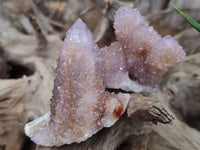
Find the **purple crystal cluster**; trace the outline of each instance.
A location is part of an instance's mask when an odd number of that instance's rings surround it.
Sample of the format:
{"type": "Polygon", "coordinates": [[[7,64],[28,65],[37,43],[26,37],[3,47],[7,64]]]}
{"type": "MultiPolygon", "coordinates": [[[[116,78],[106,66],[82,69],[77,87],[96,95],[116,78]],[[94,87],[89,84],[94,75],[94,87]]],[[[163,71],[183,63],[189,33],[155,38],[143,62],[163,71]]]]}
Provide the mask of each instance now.
{"type": "Polygon", "coordinates": [[[95,43],[91,32],[83,22],[79,18],[69,30],[66,35],[59,58],[57,61],[57,68],[55,72],[56,77],[54,83],[53,96],[51,100],[51,111],[43,116],[26,125],[25,130],[26,134],[31,137],[31,140],[40,145],[47,146],[58,146],[75,142],[80,142],[85,140],[104,127],[109,127],[114,124],[119,117],[124,111],[131,95],[122,93],[116,94],[107,92],[104,82],[104,62],[102,53],[95,43]]]}
{"type": "MultiPolygon", "coordinates": [[[[184,60],[185,53],[180,45],[172,37],[168,35],[162,38],[153,28],[146,23],[144,19],[141,15],[136,9],[132,9],[125,7],[121,7],[116,13],[115,17],[114,22],[115,33],[118,41],[118,45],[119,49],[123,51],[124,55],[123,63],[127,64],[122,68],[126,68],[126,71],[128,71],[128,75],[131,81],[126,80],[120,80],[118,88],[121,88],[125,90],[129,89],[129,90],[137,92],[144,91],[150,91],[155,88],[157,88],[164,74],[168,71],[174,66],[178,64],[184,60]],[[123,87],[119,86],[123,85],[123,87]],[[131,82],[134,81],[135,83],[131,82]]],[[[112,45],[109,47],[107,47],[107,51],[113,52],[116,48],[112,45]]],[[[113,79],[112,83],[108,82],[107,85],[113,87],[112,84],[116,84],[118,81],[113,79]]],[[[118,54],[118,51],[114,52],[118,54]]],[[[121,71],[120,67],[119,72],[121,71]]],[[[113,86],[116,88],[116,85],[113,86]]]]}
{"type": "Polygon", "coordinates": [[[101,49],[95,44],[91,31],[87,27],[79,18],[67,33],[64,42],[62,46],[60,55],[57,61],[57,67],[55,73],[56,77],[54,83],[53,96],[51,100],[51,110],[43,116],[25,125],[25,132],[36,144],[47,146],[58,146],[75,142],[80,142],[85,140],[104,127],[109,127],[114,124],[125,110],[131,95],[122,93],[117,94],[108,92],[104,89],[109,88],[120,89],[137,92],[144,91],[150,91],[158,86],[164,74],[175,65],[183,61],[185,54],[183,50],[171,36],[161,37],[153,28],[148,26],[144,19],[136,9],[132,9],[125,7],[121,7],[117,12],[115,16],[114,25],[116,36],[118,41],[113,43],[109,46],[101,49]]]}

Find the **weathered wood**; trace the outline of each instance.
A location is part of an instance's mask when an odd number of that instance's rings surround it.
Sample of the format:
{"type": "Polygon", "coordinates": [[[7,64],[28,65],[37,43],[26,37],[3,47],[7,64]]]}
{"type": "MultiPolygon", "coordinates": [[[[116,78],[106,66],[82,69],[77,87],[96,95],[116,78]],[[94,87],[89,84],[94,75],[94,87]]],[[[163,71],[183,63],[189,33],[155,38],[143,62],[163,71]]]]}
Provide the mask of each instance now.
{"type": "MultiPolygon", "coordinates": [[[[163,35],[163,36],[168,34],[173,35],[174,35],[188,28],[192,28],[191,27],[185,20],[182,16],[178,14],[175,10],[167,9],[153,14],[149,14],[147,17],[147,19],[150,23],[150,25],[154,26],[155,30],[158,31],[159,34],[163,35]]],[[[184,9],[186,10],[182,10],[191,17],[196,19],[197,22],[200,17],[199,15],[200,9],[184,9]]]]}
{"type": "Polygon", "coordinates": [[[174,38],[178,41],[179,41],[179,44],[183,46],[181,47],[184,47],[184,49],[187,55],[191,55],[197,53],[199,53],[200,51],[200,35],[198,31],[197,32],[194,28],[191,28],[187,29],[183,31],[178,34],[176,34],[174,38]]]}
{"type": "Polygon", "coordinates": [[[37,146],[36,150],[86,150],[90,149],[95,150],[112,150],[116,149],[125,150],[127,145],[129,147],[126,149],[139,150],[148,149],[153,150],[158,149],[171,150],[175,150],[179,149],[184,150],[196,150],[200,147],[200,143],[199,139],[200,137],[200,133],[194,129],[190,128],[182,122],[177,119],[172,117],[172,115],[168,113],[169,111],[165,105],[159,101],[155,99],[145,97],[140,94],[132,94],[131,100],[128,106],[127,112],[119,119],[117,123],[110,128],[105,128],[90,138],[86,141],[78,144],[65,145],[61,147],[47,147],[37,146]]]}
{"type": "Polygon", "coordinates": [[[9,68],[6,78],[0,79],[0,144],[6,146],[6,150],[20,150],[23,145],[25,136],[24,133],[24,125],[29,121],[40,116],[49,110],[49,99],[51,98],[53,85],[53,78],[54,80],[53,72],[56,66],[56,61],[61,43],[61,39],[56,36],[48,36],[47,41],[47,48],[41,52],[36,50],[38,46],[38,42],[35,36],[30,36],[22,34],[15,29],[7,20],[0,18],[4,21],[1,25],[0,31],[3,36],[0,37],[1,46],[2,46],[3,59],[3,63],[10,67],[9,68]],[[40,53],[46,53],[45,57],[40,53]],[[7,32],[8,29],[11,32],[7,32]]]}
{"type": "Polygon", "coordinates": [[[153,97],[155,97],[158,99],[165,100],[165,102],[169,104],[170,108],[174,111],[179,118],[193,127],[200,129],[199,119],[200,115],[200,62],[200,53],[196,53],[196,54],[188,56],[185,61],[185,62],[177,66],[169,72],[166,80],[161,89],[161,90],[153,94],[153,97]]]}
{"type": "Polygon", "coordinates": [[[161,0],[163,1],[157,0],[153,0],[149,1],[143,0],[135,0],[135,4],[138,9],[143,15],[147,15],[151,13],[156,13],[167,8],[169,3],[169,0],[161,0]]]}

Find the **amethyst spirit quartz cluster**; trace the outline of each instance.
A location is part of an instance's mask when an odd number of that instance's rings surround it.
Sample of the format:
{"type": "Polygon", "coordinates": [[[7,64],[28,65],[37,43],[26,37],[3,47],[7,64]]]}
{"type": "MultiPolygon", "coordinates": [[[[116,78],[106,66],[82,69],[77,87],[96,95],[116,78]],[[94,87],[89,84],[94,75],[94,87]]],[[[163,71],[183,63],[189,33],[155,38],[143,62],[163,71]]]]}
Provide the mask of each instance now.
{"type": "Polygon", "coordinates": [[[121,7],[116,13],[114,20],[114,25],[117,41],[108,46],[101,49],[94,43],[94,39],[92,33],[82,21],[81,18],[77,20],[68,31],[62,46],[60,55],[57,61],[57,67],[55,73],[56,77],[54,83],[53,96],[51,99],[50,111],[43,116],[25,125],[25,133],[33,141],[39,145],[48,146],[58,146],[75,142],[79,143],[87,139],[104,127],[109,127],[114,124],[125,110],[129,101],[130,95],[125,93],[121,93],[117,94],[106,91],[105,88],[120,89],[127,91],[140,92],[144,91],[149,92],[156,90],[162,78],[167,71],[184,60],[185,53],[180,45],[172,37],[168,35],[162,38],[153,28],[147,24],[137,9],[133,9],[126,7],[121,7]]]}

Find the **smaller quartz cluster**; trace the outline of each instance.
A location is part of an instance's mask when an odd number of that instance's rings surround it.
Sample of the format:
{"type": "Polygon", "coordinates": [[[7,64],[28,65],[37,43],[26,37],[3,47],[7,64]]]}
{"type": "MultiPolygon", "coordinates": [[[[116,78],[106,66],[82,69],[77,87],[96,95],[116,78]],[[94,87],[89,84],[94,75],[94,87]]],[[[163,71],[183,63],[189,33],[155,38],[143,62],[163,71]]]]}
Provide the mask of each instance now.
{"type": "Polygon", "coordinates": [[[125,7],[121,7],[116,13],[114,21],[114,25],[117,41],[108,46],[101,49],[94,43],[94,39],[92,33],[79,18],[68,31],[62,46],[60,55],[57,61],[57,67],[55,71],[55,77],[53,95],[51,99],[50,112],[39,118],[25,125],[25,133],[37,144],[45,146],[58,146],[75,142],[79,143],[87,139],[104,127],[109,127],[113,125],[123,113],[127,106],[130,96],[128,93],[119,93],[117,94],[106,91],[106,88],[120,89],[137,92],[144,91],[150,91],[158,86],[164,74],[175,65],[183,61],[185,54],[181,46],[170,36],[161,37],[152,27],[148,26],[144,19],[136,9],[132,9],[125,7]]]}
{"type": "Polygon", "coordinates": [[[181,46],[172,37],[168,35],[162,38],[153,28],[146,23],[143,16],[136,9],[132,9],[127,7],[121,7],[116,13],[114,20],[114,24],[115,32],[118,42],[111,44],[111,46],[102,49],[105,58],[106,74],[106,83],[109,88],[119,88],[124,90],[128,90],[136,92],[146,91],[149,92],[156,89],[158,86],[165,73],[171,69],[174,66],[178,64],[184,60],[185,53],[181,46]],[[107,58],[111,58],[108,62],[107,58]]]}

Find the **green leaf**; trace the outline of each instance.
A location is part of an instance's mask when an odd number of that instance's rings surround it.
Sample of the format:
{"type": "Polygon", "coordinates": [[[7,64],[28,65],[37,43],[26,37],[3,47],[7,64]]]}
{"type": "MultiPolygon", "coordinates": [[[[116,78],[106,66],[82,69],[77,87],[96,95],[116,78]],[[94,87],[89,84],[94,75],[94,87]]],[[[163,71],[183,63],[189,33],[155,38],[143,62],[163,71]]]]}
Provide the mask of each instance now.
{"type": "Polygon", "coordinates": [[[182,16],[183,16],[186,21],[199,32],[200,32],[200,24],[195,21],[195,20],[191,18],[182,11],[177,8],[172,4],[170,5],[182,16]]]}

